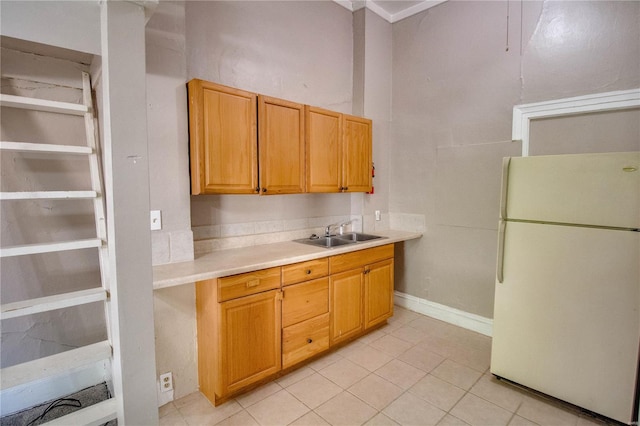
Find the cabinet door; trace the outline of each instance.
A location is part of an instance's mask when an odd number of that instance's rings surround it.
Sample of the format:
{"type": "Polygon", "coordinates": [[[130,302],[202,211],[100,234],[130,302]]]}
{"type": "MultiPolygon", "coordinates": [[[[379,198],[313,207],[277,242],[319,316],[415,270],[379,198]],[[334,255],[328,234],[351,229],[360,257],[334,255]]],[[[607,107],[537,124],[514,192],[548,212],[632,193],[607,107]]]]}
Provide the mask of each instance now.
{"type": "Polygon", "coordinates": [[[343,139],[342,143],[343,159],[343,171],[342,186],[344,191],[349,192],[370,192],[372,184],[372,124],[371,120],[353,116],[343,115],[343,139]]]}
{"type": "Polygon", "coordinates": [[[394,279],[394,259],[390,259],[365,267],[365,284],[364,305],[365,329],[371,327],[384,321],[393,315],[394,279]]]}
{"type": "Polygon", "coordinates": [[[196,79],[188,82],[189,102],[191,185],[192,194],[235,193],[255,193],[258,185],[257,150],[257,95],[252,93],[196,79]]]}
{"type": "Polygon", "coordinates": [[[220,319],[219,323],[220,343],[220,371],[217,394],[221,397],[275,373],[281,369],[281,309],[280,292],[275,290],[220,303],[220,319]]]}
{"type": "Polygon", "coordinates": [[[259,146],[260,160],[260,178],[261,194],[267,195],[272,194],[301,193],[305,191],[305,155],[304,132],[304,105],[259,95],[260,119],[259,146]]]}
{"type": "Polygon", "coordinates": [[[362,268],[353,270],[330,276],[330,343],[334,344],[347,339],[361,332],[363,324],[362,306],[363,286],[363,277],[362,268]]]}
{"type": "Polygon", "coordinates": [[[307,192],[340,192],[342,185],[342,156],[341,152],[342,122],[340,113],[313,107],[305,106],[305,114],[307,129],[306,134],[307,172],[307,192]]]}

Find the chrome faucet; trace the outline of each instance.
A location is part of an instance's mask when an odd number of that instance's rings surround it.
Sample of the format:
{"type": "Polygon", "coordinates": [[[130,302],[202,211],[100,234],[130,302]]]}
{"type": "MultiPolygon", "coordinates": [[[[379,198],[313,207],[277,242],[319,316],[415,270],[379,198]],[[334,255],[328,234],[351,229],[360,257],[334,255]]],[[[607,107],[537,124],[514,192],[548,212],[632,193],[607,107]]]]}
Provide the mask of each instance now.
{"type": "Polygon", "coordinates": [[[340,224],[336,223],[333,223],[335,224],[331,224],[327,226],[326,225],[325,232],[325,237],[331,237],[331,228],[334,228],[340,224]]]}
{"type": "Polygon", "coordinates": [[[351,224],[359,219],[352,219],[341,223],[334,223],[327,226],[326,225],[325,232],[325,237],[329,237],[332,236],[331,233],[331,229],[334,228],[338,227],[339,229],[339,234],[342,235],[344,231],[344,227],[351,224]]]}

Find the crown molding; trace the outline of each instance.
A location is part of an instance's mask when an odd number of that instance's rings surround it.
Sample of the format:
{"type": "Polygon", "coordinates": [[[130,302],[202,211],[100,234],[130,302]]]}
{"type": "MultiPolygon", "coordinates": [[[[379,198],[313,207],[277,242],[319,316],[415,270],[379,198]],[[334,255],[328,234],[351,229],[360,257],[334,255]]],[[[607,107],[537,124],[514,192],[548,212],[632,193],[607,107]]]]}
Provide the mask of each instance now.
{"type": "Polygon", "coordinates": [[[448,0],[425,0],[420,3],[403,10],[394,14],[389,13],[382,7],[370,0],[332,0],[336,3],[342,6],[352,12],[359,10],[365,7],[390,23],[394,23],[447,1],[448,0]]]}

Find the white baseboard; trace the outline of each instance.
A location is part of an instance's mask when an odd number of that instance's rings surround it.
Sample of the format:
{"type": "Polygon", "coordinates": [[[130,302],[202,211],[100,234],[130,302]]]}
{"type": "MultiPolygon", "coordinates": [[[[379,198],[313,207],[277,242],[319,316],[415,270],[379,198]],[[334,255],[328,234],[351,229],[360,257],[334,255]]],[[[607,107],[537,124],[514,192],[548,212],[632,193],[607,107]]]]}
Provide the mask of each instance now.
{"type": "Polygon", "coordinates": [[[396,291],[394,299],[394,303],[399,306],[443,321],[480,333],[487,336],[492,336],[493,323],[492,319],[487,318],[423,299],[411,295],[396,291]]]}
{"type": "Polygon", "coordinates": [[[38,405],[59,398],[72,394],[86,388],[105,382],[109,383],[109,370],[108,361],[101,361],[81,369],[63,375],[44,378],[36,381],[17,386],[0,391],[0,415],[4,416],[18,412],[38,405]]]}

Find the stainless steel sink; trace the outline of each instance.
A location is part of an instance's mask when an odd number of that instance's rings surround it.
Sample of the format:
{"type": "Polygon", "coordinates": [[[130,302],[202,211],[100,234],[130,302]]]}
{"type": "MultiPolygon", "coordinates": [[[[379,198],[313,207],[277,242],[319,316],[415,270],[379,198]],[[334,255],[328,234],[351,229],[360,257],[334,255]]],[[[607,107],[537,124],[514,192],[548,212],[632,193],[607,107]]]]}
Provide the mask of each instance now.
{"type": "Polygon", "coordinates": [[[293,240],[296,242],[322,247],[328,248],[340,246],[355,243],[354,241],[343,239],[338,238],[334,236],[330,237],[326,237],[315,237],[293,240]]]}
{"type": "Polygon", "coordinates": [[[337,235],[333,238],[337,238],[354,242],[360,242],[383,238],[384,237],[369,234],[353,232],[351,233],[346,233],[341,235],[337,235]]]}
{"type": "Polygon", "coordinates": [[[385,238],[374,235],[359,233],[348,233],[346,234],[338,235],[327,237],[326,236],[318,237],[314,235],[308,238],[293,240],[296,242],[320,247],[329,248],[362,242],[381,238],[385,238]]]}

